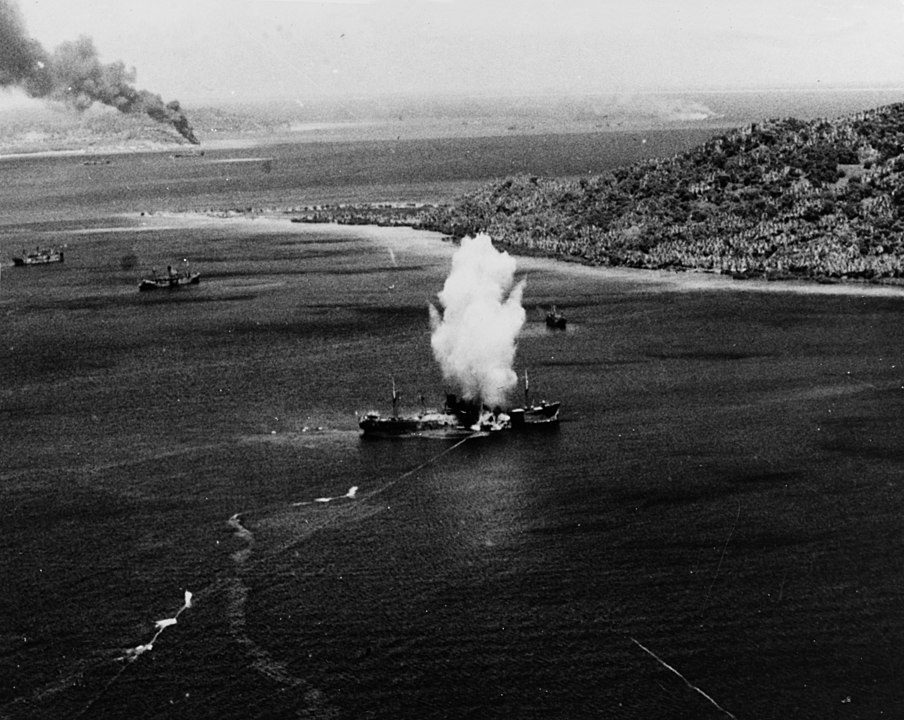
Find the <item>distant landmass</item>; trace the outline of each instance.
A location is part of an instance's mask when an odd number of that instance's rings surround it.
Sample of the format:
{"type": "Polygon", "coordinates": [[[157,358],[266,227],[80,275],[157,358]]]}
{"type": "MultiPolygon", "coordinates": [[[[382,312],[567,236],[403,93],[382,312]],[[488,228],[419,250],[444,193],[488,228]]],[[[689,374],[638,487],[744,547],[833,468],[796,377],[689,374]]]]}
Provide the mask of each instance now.
{"type": "MultiPolygon", "coordinates": [[[[705,128],[723,129],[749,121],[747,97],[727,103],[681,97],[620,96],[601,98],[528,97],[522,98],[380,98],[322,99],[315,101],[278,100],[253,102],[234,101],[184,108],[201,144],[210,147],[256,144],[424,139],[429,138],[581,133],[654,129],[705,128]]],[[[171,149],[188,141],[174,129],[143,115],[124,115],[111,108],[96,105],[78,113],[60,104],[23,100],[5,108],[0,94],[0,154],[63,152],[111,152],[171,149]]]]}
{"type": "Polygon", "coordinates": [[[159,123],[144,115],[128,115],[104,106],[95,106],[79,114],[62,105],[34,101],[31,104],[0,110],[0,154],[85,153],[102,153],[132,151],[152,151],[176,147],[189,142],[169,125],[159,123]]]}
{"type": "MultiPolygon", "coordinates": [[[[556,98],[346,101],[310,106],[297,101],[195,108],[188,111],[203,146],[215,147],[218,140],[256,143],[404,139],[426,137],[586,133],[587,139],[646,128],[712,131],[712,138],[697,148],[669,157],[656,157],[599,174],[576,177],[512,176],[485,185],[443,205],[426,207],[401,202],[384,206],[319,207],[297,212],[295,220],[414,225],[458,237],[482,231],[513,250],[601,265],[717,272],[739,277],[794,278],[904,282],[904,103],[896,102],[830,119],[812,116],[816,110],[838,110],[858,101],[895,93],[850,92],[844,93],[743,95],[653,96],[568,99],[556,98]],[[811,115],[741,123],[759,107],[772,109],[788,106],[811,115]]],[[[155,151],[170,150],[187,141],[168,126],[137,116],[93,108],[79,115],[30,105],[0,112],[0,153],[155,151]]]]}
{"type": "MultiPolygon", "coordinates": [[[[187,104],[182,108],[202,145],[209,147],[256,144],[506,136],[686,129],[720,131],[745,125],[764,117],[788,115],[804,119],[839,116],[862,108],[887,104],[901,99],[901,92],[893,89],[852,89],[814,91],[623,93],[571,97],[554,95],[513,97],[423,96],[281,99],[265,101],[228,100],[197,105],[187,104]]],[[[171,150],[189,141],[174,128],[140,113],[126,114],[96,104],[78,113],[63,105],[0,92],[0,155],[55,152],[84,153],[171,150]]]]}
{"type": "Polygon", "coordinates": [[[887,280],[904,278],[904,102],[829,120],[773,119],[730,131],[693,150],[665,159],[652,159],[595,177],[564,179],[518,176],[495,182],[423,214],[421,226],[457,237],[483,231],[511,249],[603,265],[712,271],[742,277],[887,280]]]}

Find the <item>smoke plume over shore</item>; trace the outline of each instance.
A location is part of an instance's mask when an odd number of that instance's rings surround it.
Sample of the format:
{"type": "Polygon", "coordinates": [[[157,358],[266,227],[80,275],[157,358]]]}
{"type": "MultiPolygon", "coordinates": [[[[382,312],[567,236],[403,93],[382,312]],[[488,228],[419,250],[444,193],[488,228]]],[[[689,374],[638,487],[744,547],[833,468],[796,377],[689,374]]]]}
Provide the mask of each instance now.
{"type": "Polygon", "coordinates": [[[28,37],[18,7],[9,0],[0,0],[0,88],[17,87],[33,98],[42,98],[64,103],[78,110],[83,110],[98,102],[113,107],[126,114],[145,114],[158,122],[171,125],[180,135],[193,144],[200,144],[178,102],[165,103],[160,96],[134,87],[135,71],[127,69],[121,61],[108,64],[101,63],[91,39],[83,36],[74,41],[62,43],[50,54],[35,40],[28,37]]]}
{"type": "Polygon", "coordinates": [[[515,282],[515,260],[505,252],[499,252],[493,247],[489,236],[482,234],[464,239],[453,257],[451,271],[438,297],[443,310],[430,306],[433,353],[440,365],[445,379],[454,383],[465,399],[480,401],[491,406],[504,403],[506,395],[518,381],[513,368],[517,337],[526,319],[526,314],[521,304],[524,282],[515,282]]]}

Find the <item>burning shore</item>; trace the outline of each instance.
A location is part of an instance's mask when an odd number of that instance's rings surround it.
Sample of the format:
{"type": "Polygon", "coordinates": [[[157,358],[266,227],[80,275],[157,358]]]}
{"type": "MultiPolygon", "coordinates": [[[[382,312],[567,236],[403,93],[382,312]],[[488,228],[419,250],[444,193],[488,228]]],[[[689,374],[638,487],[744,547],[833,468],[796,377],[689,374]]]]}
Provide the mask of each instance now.
{"type": "Polygon", "coordinates": [[[77,111],[83,111],[96,102],[112,107],[125,114],[143,114],[160,123],[170,125],[189,143],[200,144],[178,101],[164,102],[159,95],[132,86],[136,76],[135,69],[127,69],[122,62],[101,64],[92,40],[83,36],[74,41],[62,43],[51,52],[46,51],[40,43],[27,35],[18,7],[9,0],[0,0],[0,88],[17,87],[31,97],[63,103],[77,111]]]}

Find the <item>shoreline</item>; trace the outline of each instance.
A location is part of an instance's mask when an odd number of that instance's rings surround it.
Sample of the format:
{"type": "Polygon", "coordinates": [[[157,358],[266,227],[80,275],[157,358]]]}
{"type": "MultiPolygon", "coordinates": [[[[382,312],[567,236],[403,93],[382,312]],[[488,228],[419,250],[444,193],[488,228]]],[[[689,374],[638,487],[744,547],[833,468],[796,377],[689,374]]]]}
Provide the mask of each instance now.
{"type": "Polygon", "coordinates": [[[505,122],[475,123],[463,126],[449,123],[423,123],[400,127],[389,121],[353,123],[309,123],[293,128],[280,127],[268,132],[254,131],[215,131],[200,139],[200,144],[181,143],[175,140],[166,143],[149,139],[131,145],[111,143],[85,147],[25,150],[14,144],[5,149],[0,146],[0,160],[52,157],[111,155],[170,152],[177,153],[183,150],[210,151],[246,150],[284,144],[318,145],[334,143],[386,142],[491,138],[536,137],[563,135],[630,135],[676,132],[692,132],[713,133],[726,132],[744,123],[734,121],[651,123],[640,122],[615,128],[592,123],[575,123],[565,129],[557,123],[514,125],[505,122]]]}
{"type": "Polygon", "coordinates": [[[259,147],[265,147],[274,143],[259,138],[231,137],[204,141],[199,145],[188,143],[158,143],[149,140],[147,144],[133,145],[102,145],[90,148],[50,149],[27,151],[5,151],[0,148],[0,161],[34,158],[50,158],[83,157],[88,158],[107,155],[115,156],[141,153],[156,154],[160,153],[183,154],[187,156],[199,156],[207,150],[242,150],[259,147]]]}
{"type": "MultiPolygon", "coordinates": [[[[596,277],[603,281],[628,283],[663,292],[724,291],[803,294],[810,295],[875,297],[904,297],[904,284],[887,284],[849,280],[824,284],[808,280],[735,279],[729,276],[709,272],[689,270],[680,272],[667,270],[589,265],[578,261],[518,253],[512,248],[500,243],[496,246],[517,258],[519,272],[541,271],[581,277],[596,277]]],[[[256,227],[267,226],[274,232],[316,233],[334,236],[338,234],[351,235],[390,246],[395,250],[415,249],[433,256],[452,256],[457,245],[448,240],[448,235],[435,231],[416,229],[409,226],[349,225],[334,223],[292,223],[290,215],[270,210],[252,215],[234,214],[219,216],[211,212],[157,212],[152,215],[122,215],[146,225],[155,225],[154,220],[164,221],[171,226],[184,222],[188,226],[254,223],[256,227]]]]}

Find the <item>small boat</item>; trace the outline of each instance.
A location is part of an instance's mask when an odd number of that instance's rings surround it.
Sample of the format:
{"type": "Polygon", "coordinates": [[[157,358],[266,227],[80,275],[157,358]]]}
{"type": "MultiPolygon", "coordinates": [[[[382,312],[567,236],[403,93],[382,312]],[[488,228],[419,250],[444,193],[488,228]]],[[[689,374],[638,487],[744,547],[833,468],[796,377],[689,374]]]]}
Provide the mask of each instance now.
{"type": "Polygon", "coordinates": [[[529,381],[527,371],[524,372],[524,380],[525,403],[523,407],[509,409],[511,430],[551,429],[558,426],[559,420],[558,416],[561,404],[560,402],[550,402],[543,400],[536,402],[531,402],[529,390],[529,381]]]}
{"type": "Polygon", "coordinates": [[[561,403],[559,402],[550,403],[545,400],[522,408],[514,408],[509,411],[511,428],[513,430],[548,428],[557,426],[559,421],[558,415],[561,403]]]}
{"type": "Polygon", "coordinates": [[[551,310],[547,313],[545,318],[546,326],[551,329],[565,330],[567,325],[567,321],[566,317],[557,311],[554,305],[551,310]]]}
{"type": "Polygon", "coordinates": [[[177,289],[183,286],[190,285],[195,285],[199,283],[200,273],[187,271],[183,272],[176,270],[171,266],[168,266],[166,274],[158,275],[156,271],[153,271],[152,276],[141,280],[138,287],[139,291],[143,292],[161,289],[177,289]]]}
{"type": "Polygon", "coordinates": [[[20,266],[39,265],[60,262],[64,262],[64,254],[62,250],[47,248],[38,248],[33,252],[27,253],[23,253],[21,257],[13,257],[13,265],[20,266]]]}

